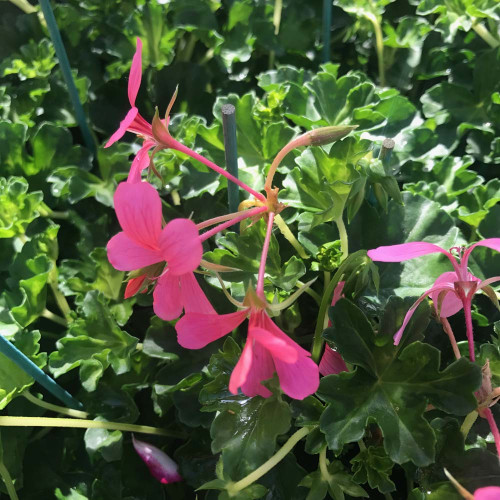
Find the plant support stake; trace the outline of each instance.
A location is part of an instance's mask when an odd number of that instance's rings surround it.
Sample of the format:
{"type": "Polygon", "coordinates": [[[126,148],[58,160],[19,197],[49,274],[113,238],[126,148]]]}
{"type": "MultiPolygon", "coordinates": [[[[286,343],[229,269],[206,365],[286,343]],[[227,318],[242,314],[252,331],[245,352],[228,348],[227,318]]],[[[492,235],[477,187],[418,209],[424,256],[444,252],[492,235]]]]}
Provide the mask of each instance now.
{"type": "Polygon", "coordinates": [[[75,409],[81,409],[83,408],[82,404],[73,397],[73,396],[60,386],[25,355],[20,351],[10,342],[1,335],[0,336],[0,352],[3,354],[16,364],[29,375],[32,377],[59,400],[69,407],[75,409]]]}
{"type": "Polygon", "coordinates": [[[76,119],[81,131],[85,145],[95,156],[96,152],[96,147],[94,139],[88,125],[73,77],[64,45],[49,0],[39,0],[44,17],[46,21],[48,30],[53,43],[63,76],[67,86],[69,94],[75,113],[76,119]]]}
{"type": "Polygon", "coordinates": [[[332,10],[333,0],[323,0],[323,10],[322,37],[323,41],[322,54],[322,60],[324,64],[330,61],[330,54],[331,32],[332,14],[332,10]]]}
{"type": "Polygon", "coordinates": [[[393,150],[395,146],[395,142],[393,139],[387,138],[382,142],[382,147],[379,154],[379,159],[383,161],[384,163],[388,163],[392,154],[393,150]]]}
{"type": "MultiPolygon", "coordinates": [[[[228,172],[238,179],[238,162],[237,147],[236,130],[235,107],[231,104],[224,104],[221,109],[225,150],[225,158],[228,172]]],[[[230,213],[238,211],[239,201],[239,191],[237,185],[228,181],[228,199],[229,211],[230,213]]],[[[233,229],[238,232],[238,227],[236,224],[233,229]]]]}

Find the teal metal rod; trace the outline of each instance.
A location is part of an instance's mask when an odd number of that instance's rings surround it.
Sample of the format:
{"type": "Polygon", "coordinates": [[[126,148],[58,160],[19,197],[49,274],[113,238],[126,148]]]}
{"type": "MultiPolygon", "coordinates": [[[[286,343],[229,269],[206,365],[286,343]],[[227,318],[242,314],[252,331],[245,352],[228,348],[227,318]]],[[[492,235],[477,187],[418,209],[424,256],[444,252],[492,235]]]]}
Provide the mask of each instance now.
{"type": "Polygon", "coordinates": [[[395,146],[395,142],[393,139],[389,138],[385,138],[382,144],[382,146],[378,158],[387,164],[389,163],[391,156],[395,146]]]}
{"type": "Polygon", "coordinates": [[[323,0],[323,7],[322,30],[322,39],[323,43],[322,52],[322,62],[326,63],[330,61],[330,54],[331,34],[332,14],[332,10],[333,0],[323,0]]]}
{"type": "MultiPolygon", "coordinates": [[[[238,158],[237,149],[236,126],[235,107],[231,104],[224,104],[221,109],[225,150],[225,158],[228,172],[237,178],[238,178],[238,158]]],[[[228,182],[228,197],[229,213],[237,212],[239,203],[239,189],[237,185],[229,181],[228,182]]],[[[236,224],[232,229],[237,232],[239,232],[239,228],[236,224]]]]}
{"type": "Polygon", "coordinates": [[[54,396],[68,407],[79,410],[83,408],[82,404],[73,397],[73,396],[60,386],[25,355],[20,351],[10,342],[1,335],[0,336],[0,352],[10,359],[54,396]]]}
{"type": "Polygon", "coordinates": [[[76,119],[81,131],[85,145],[95,156],[96,152],[96,145],[93,137],[88,125],[86,118],[71,71],[68,58],[55,18],[51,5],[49,0],[39,0],[44,17],[46,21],[50,36],[54,45],[56,53],[62,73],[68,89],[69,94],[75,113],[76,119]]]}

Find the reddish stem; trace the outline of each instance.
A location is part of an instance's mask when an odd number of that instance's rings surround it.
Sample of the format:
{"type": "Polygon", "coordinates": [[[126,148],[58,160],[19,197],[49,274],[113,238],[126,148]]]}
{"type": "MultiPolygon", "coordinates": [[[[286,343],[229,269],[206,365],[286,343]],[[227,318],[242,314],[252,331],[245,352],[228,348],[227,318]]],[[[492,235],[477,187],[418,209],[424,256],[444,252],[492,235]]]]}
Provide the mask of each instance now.
{"type": "Polygon", "coordinates": [[[241,211],[228,214],[210,219],[202,222],[196,225],[197,229],[200,230],[216,224],[235,219],[236,218],[242,214],[246,214],[250,211],[249,210],[245,211],[241,211]]]}
{"type": "Polygon", "coordinates": [[[475,360],[474,340],[473,335],[473,327],[471,311],[471,298],[467,297],[462,298],[463,307],[465,316],[466,326],[466,332],[468,341],[469,351],[469,356],[471,361],[474,362],[475,360]]]}
{"type": "Polygon", "coordinates": [[[451,326],[448,321],[446,317],[441,317],[440,319],[444,330],[448,336],[456,359],[460,359],[461,355],[451,326]]]}
{"type": "Polygon", "coordinates": [[[266,199],[264,195],[254,190],[246,184],[235,177],[214,163],[172,138],[169,145],[173,148],[188,155],[189,156],[199,161],[205,165],[236,184],[240,187],[248,192],[261,201],[265,203],[266,199]]]}
{"type": "Polygon", "coordinates": [[[258,297],[264,300],[264,281],[265,269],[270,242],[275,213],[270,211],[267,227],[266,234],[263,247],[259,269],[256,291],[258,297]]]}
{"type": "Polygon", "coordinates": [[[234,225],[245,219],[264,212],[267,211],[267,206],[262,207],[257,207],[253,209],[242,212],[237,216],[230,220],[223,223],[200,235],[200,239],[202,242],[223,230],[234,225]]]}
{"type": "Polygon", "coordinates": [[[490,408],[486,408],[481,412],[487,420],[494,438],[498,458],[500,459],[500,433],[496,423],[492,412],[490,408]]]}

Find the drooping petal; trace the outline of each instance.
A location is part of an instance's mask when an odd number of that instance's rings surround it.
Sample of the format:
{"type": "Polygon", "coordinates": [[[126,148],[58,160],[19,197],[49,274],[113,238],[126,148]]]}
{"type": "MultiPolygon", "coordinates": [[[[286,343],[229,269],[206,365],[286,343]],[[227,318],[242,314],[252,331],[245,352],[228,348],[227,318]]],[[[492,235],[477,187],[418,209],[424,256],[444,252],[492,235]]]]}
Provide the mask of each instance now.
{"type": "Polygon", "coordinates": [[[123,136],[129,128],[138,113],[138,109],[136,107],[132,107],[127,113],[125,117],[120,123],[119,127],[112,135],[104,147],[107,148],[123,137],[123,136]]]}
{"type": "Polygon", "coordinates": [[[420,303],[428,296],[432,294],[437,293],[444,291],[455,291],[454,287],[449,284],[444,284],[434,287],[433,287],[425,292],[411,307],[408,311],[404,318],[403,323],[399,330],[394,336],[394,345],[398,345],[402,337],[404,331],[413,314],[420,303]]]}
{"type": "Polygon", "coordinates": [[[249,336],[257,342],[271,354],[273,358],[279,359],[287,363],[293,363],[297,361],[298,355],[297,350],[287,341],[274,335],[268,331],[258,327],[249,328],[249,336]]]}
{"type": "Polygon", "coordinates": [[[457,264],[455,257],[449,252],[434,244],[425,242],[411,242],[407,243],[387,246],[381,246],[375,249],[370,250],[366,253],[373,261],[388,262],[399,262],[434,253],[442,253],[447,256],[455,267],[457,264]]]}
{"type": "MultiPolygon", "coordinates": [[[[263,381],[271,379],[275,371],[275,368],[272,356],[267,349],[258,342],[254,342],[252,352],[252,364],[245,380],[241,385],[241,390],[245,395],[250,397],[259,396],[266,398],[272,395],[271,391],[262,384],[263,381]]],[[[249,336],[246,343],[250,342],[250,338],[249,336]]]]}
{"type": "Polygon", "coordinates": [[[474,495],[474,500],[500,500],[500,487],[494,486],[488,486],[490,487],[485,487],[475,490],[474,495]]]}
{"type": "Polygon", "coordinates": [[[243,349],[241,356],[232,372],[229,383],[229,391],[233,394],[237,394],[239,389],[245,382],[251,369],[252,364],[253,352],[253,342],[248,339],[243,349]]]}
{"type": "MultiPolygon", "coordinates": [[[[462,302],[455,292],[448,292],[442,300],[440,313],[440,317],[444,317],[446,318],[455,314],[461,310],[463,306],[462,302]]],[[[442,274],[437,278],[432,287],[437,287],[443,285],[447,285],[454,286],[454,282],[460,281],[455,272],[450,271],[442,274]]],[[[438,312],[438,307],[439,297],[441,292],[435,292],[429,297],[432,299],[435,310],[438,312]]]]}
{"type": "Polygon", "coordinates": [[[159,250],[159,237],[161,233],[162,219],[162,210],[161,201],[158,193],[154,187],[146,182],[132,183],[122,182],[117,187],[114,197],[114,204],[117,217],[120,224],[124,232],[137,243],[148,249],[155,250],[159,250]]]}
{"type": "Polygon", "coordinates": [[[489,238],[475,243],[466,249],[462,258],[462,263],[466,269],[468,263],[468,259],[473,249],[479,246],[483,246],[500,252],[500,238],[489,238]]]}
{"type": "Polygon", "coordinates": [[[344,371],[348,371],[347,367],[342,357],[338,352],[334,350],[327,344],[325,346],[325,350],[319,365],[319,371],[321,375],[325,376],[331,374],[337,374],[344,371]]]}
{"type": "Polygon", "coordinates": [[[182,313],[183,307],[180,289],[179,277],[174,275],[173,275],[168,271],[159,278],[153,293],[153,306],[154,312],[157,316],[166,321],[170,321],[178,318],[182,313]]]}
{"type": "Polygon", "coordinates": [[[154,142],[148,140],[143,143],[143,145],[136,155],[132,163],[130,171],[127,180],[128,183],[136,183],[141,182],[141,171],[148,167],[150,162],[149,154],[149,150],[154,146],[154,142]]]}
{"type": "Polygon", "coordinates": [[[132,63],[129,75],[128,88],[128,96],[130,104],[133,108],[135,106],[135,102],[140,85],[141,81],[142,73],[142,42],[140,38],[137,38],[136,45],[136,50],[132,60],[132,63]]]}
{"type": "Polygon", "coordinates": [[[175,325],[178,337],[178,341],[181,346],[190,349],[199,349],[220,338],[229,333],[242,323],[248,314],[248,309],[247,309],[224,315],[212,314],[186,313],[175,325]]]}
{"type": "Polygon", "coordinates": [[[184,307],[185,313],[217,314],[198,283],[197,279],[192,272],[190,272],[179,276],[181,287],[182,300],[184,307]]]}
{"type": "Polygon", "coordinates": [[[127,284],[125,291],[124,296],[125,299],[129,298],[135,295],[140,289],[146,277],[146,275],[142,275],[142,276],[135,278],[130,279],[128,283],[127,284]]]}
{"type": "Polygon", "coordinates": [[[165,260],[167,261],[170,272],[173,274],[179,275],[194,271],[199,266],[203,252],[202,245],[196,225],[192,220],[179,218],[169,222],[162,231],[159,240],[160,247],[165,260]]]}
{"type": "MultiPolygon", "coordinates": [[[[339,281],[335,288],[332,299],[331,306],[334,306],[339,299],[343,296],[343,290],[345,283],[345,281],[339,281]]],[[[329,320],[328,324],[328,328],[332,326],[332,322],[333,321],[329,320]]]]}
{"type": "Polygon", "coordinates": [[[132,435],[133,445],[137,453],[147,466],[152,476],[163,484],[168,484],[176,482],[183,480],[178,471],[178,465],[166,454],[158,448],[148,443],[138,440],[132,435]]]}
{"type": "Polygon", "coordinates": [[[278,359],[274,358],[274,362],[282,390],[291,398],[301,400],[310,395],[316,392],[319,386],[319,371],[318,367],[311,358],[304,356],[299,356],[298,360],[294,363],[285,363],[278,359]]]}
{"type": "Polygon", "coordinates": [[[162,261],[163,257],[160,252],[143,247],[127,236],[124,232],[121,232],[110,239],[107,245],[107,250],[108,260],[115,269],[122,271],[133,271],[162,261]]]}

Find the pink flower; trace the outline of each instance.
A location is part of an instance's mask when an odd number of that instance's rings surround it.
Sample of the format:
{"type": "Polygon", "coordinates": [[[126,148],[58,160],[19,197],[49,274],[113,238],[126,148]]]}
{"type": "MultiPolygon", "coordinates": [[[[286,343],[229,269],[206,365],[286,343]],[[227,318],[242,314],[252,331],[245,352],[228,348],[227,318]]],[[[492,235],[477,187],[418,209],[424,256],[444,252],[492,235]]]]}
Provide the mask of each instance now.
{"type": "Polygon", "coordinates": [[[500,252],[500,238],[490,238],[473,244],[467,249],[459,248],[460,263],[452,253],[447,251],[436,245],[424,242],[414,242],[396,245],[379,247],[368,251],[368,255],[373,261],[392,262],[400,262],[433,253],[443,253],[448,257],[455,271],[446,272],[440,275],[436,280],[433,286],[422,295],[409,310],[405,317],[402,325],[394,337],[394,342],[396,346],[400,341],[405,328],[418,305],[428,296],[430,296],[440,317],[447,317],[457,313],[460,309],[464,309],[469,347],[470,358],[473,362],[475,358],[474,349],[471,310],[471,304],[474,294],[500,279],[500,277],[494,277],[482,281],[468,272],[468,261],[471,251],[478,246],[484,246],[500,252]]]}
{"type": "Polygon", "coordinates": [[[138,440],[132,435],[133,446],[140,457],[145,463],[149,469],[152,476],[163,484],[168,484],[181,481],[183,479],[178,472],[178,465],[166,454],[158,448],[148,443],[138,440]]]}
{"type": "MultiPolygon", "coordinates": [[[[167,266],[158,278],[154,294],[153,306],[156,314],[163,319],[170,320],[177,318],[183,310],[208,312],[213,310],[194,277],[193,272],[200,263],[202,255],[202,241],[195,223],[188,219],[174,219],[162,228],[162,209],[160,197],[155,189],[147,182],[131,183],[122,182],[118,187],[114,196],[114,204],[118,220],[123,231],[112,237],[107,246],[108,258],[113,267],[121,271],[134,271],[156,264],[166,262],[167,266]]],[[[137,292],[142,283],[134,282],[126,292],[137,292]]]]}
{"type": "MultiPolygon", "coordinates": [[[[348,371],[347,367],[341,355],[327,344],[325,344],[325,350],[319,365],[319,373],[324,376],[331,374],[337,374],[344,371],[348,371]]],[[[332,299],[331,306],[335,305],[339,298],[343,296],[343,288],[346,282],[342,281],[336,285],[332,299]]],[[[332,323],[330,319],[328,326],[332,326],[332,323]]]]}
{"type": "Polygon", "coordinates": [[[199,349],[231,332],[249,316],[248,337],[240,358],[230,378],[229,391],[236,395],[240,387],[245,395],[269,397],[272,393],[261,382],[270,378],[277,372],[281,387],[286,394],[295,399],[303,399],[316,391],[319,385],[318,367],[310,358],[310,353],[302,348],[277,327],[262,308],[253,306],[237,312],[223,315],[213,314],[187,313],[176,324],[179,345],[189,349],[199,349]]]}
{"type": "Polygon", "coordinates": [[[494,486],[488,486],[490,487],[485,487],[475,490],[474,495],[474,500],[496,500],[500,499],[500,487],[494,486]]]}

